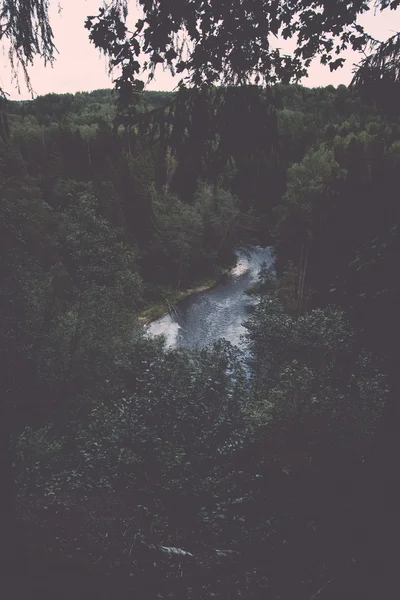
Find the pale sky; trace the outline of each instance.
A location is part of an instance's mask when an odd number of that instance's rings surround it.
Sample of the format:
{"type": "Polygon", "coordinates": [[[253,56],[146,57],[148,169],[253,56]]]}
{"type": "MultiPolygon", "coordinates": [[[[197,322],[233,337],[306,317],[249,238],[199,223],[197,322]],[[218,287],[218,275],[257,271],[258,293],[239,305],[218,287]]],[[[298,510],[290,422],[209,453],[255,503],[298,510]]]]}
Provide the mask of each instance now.
{"type": "MultiPolygon", "coordinates": [[[[59,52],[53,67],[44,67],[40,60],[35,60],[35,64],[29,70],[32,86],[36,94],[40,95],[52,92],[61,93],[83,91],[91,91],[95,89],[111,87],[112,81],[108,74],[107,60],[94,47],[88,40],[88,31],[84,27],[86,16],[97,13],[102,0],[60,0],[62,12],[58,12],[58,0],[51,0],[51,19],[56,45],[59,52]]],[[[309,71],[309,77],[301,81],[304,85],[312,87],[330,85],[349,84],[352,76],[353,63],[360,61],[360,54],[348,52],[345,67],[331,73],[328,67],[320,65],[318,59],[314,61],[309,71]]],[[[400,10],[394,11],[387,10],[376,14],[372,10],[361,17],[359,22],[364,25],[368,33],[382,40],[400,30],[400,10]]],[[[20,78],[21,93],[19,94],[12,82],[6,53],[3,57],[3,64],[0,68],[0,86],[10,94],[10,98],[16,100],[29,99],[30,95],[25,85],[22,72],[20,78]]],[[[160,67],[155,78],[147,88],[154,90],[172,90],[179,81],[179,77],[174,78],[167,72],[163,72],[160,67]]],[[[130,5],[131,18],[135,21],[136,2],[131,0],[130,5]]],[[[283,42],[281,47],[287,51],[292,49],[294,41],[283,42]]]]}

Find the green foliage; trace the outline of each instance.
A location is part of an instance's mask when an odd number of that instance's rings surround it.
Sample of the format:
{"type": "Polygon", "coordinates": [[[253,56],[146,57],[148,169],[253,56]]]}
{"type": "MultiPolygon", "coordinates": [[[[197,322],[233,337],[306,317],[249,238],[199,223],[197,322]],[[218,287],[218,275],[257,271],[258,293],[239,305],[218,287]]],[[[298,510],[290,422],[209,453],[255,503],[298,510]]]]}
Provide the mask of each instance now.
{"type": "Polygon", "coordinates": [[[1,144],[1,237],[3,243],[1,305],[2,363],[3,423],[12,431],[18,514],[27,530],[38,523],[37,544],[67,556],[82,557],[98,573],[115,574],[127,594],[130,582],[151,597],[228,598],[233,588],[238,597],[309,598],[330,578],[364,559],[362,534],[369,529],[374,508],[365,483],[380,475],[370,465],[371,455],[383,471],[389,460],[379,449],[383,410],[393,410],[388,390],[396,379],[382,374],[397,355],[396,327],[398,283],[398,209],[394,190],[398,183],[398,122],[363,103],[353,90],[279,85],[266,93],[255,86],[179,93],[168,107],[157,108],[166,98],[142,96],[152,114],[141,109],[111,126],[114,108],[110,92],[49,97],[11,106],[9,142],[1,144]],[[247,344],[240,350],[224,342],[198,353],[166,349],[162,339],[146,339],[136,315],[154,314],[207,279],[215,280],[217,267],[232,264],[233,249],[238,242],[269,243],[273,232],[276,245],[276,273],[263,268],[258,282],[249,291],[257,300],[249,316],[247,344]]]}
{"type": "MultiPolygon", "coordinates": [[[[320,559],[329,565],[333,553],[342,560],[343,551],[327,528],[329,522],[349,518],[335,485],[340,486],[340,477],[362,462],[370,445],[386,392],[385,380],[369,357],[358,350],[353,332],[339,310],[315,310],[296,320],[285,314],[274,293],[263,290],[261,300],[248,325],[252,360],[247,368],[239,351],[225,342],[195,354],[180,350],[165,352],[151,340],[139,340],[120,360],[118,374],[119,385],[108,388],[108,393],[92,405],[85,420],[72,423],[65,439],[56,444],[51,428],[43,431],[25,430],[18,440],[18,486],[20,495],[35,481],[36,489],[29,495],[28,510],[46,514],[45,535],[61,540],[67,554],[84,553],[99,570],[133,576],[135,582],[146,581],[152,572],[152,591],[175,593],[181,577],[194,595],[208,589],[222,599],[233,579],[222,574],[230,556],[239,556],[234,575],[237,589],[250,595],[277,588],[289,599],[293,584],[307,594],[310,584],[303,581],[304,568],[311,568],[316,578],[320,577],[320,559]],[[176,565],[168,560],[175,547],[178,557],[191,556],[195,562],[176,565]],[[291,585],[283,586],[280,580],[283,571],[291,575],[291,585]],[[33,448],[40,460],[32,461],[25,448],[33,448]],[[300,532],[303,551],[300,572],[298,550],[300,532]],[[270,556],[270,561],[257,562],[259,552],[270,556]],[[329,488],[329,494],[321,493],[321,480],[329,488]],[[272,557],[284,544],[288,545],[277,558],[272,557]],[[290,497],[296,497],[297,506],[290,506],[290,497]],[[63,527],[64,519],[68,519],[69,528],[63,527]],[[320,535],[327,536],[320,546],[320,535]]],[[[357,502],[357,497],[347,494],[345,502],[357,502]]]]}
{"type": "MultiPolygon", "coordinates": [[[[83,555],[97,571],[131,577],[144,597],[307,599],[326,595],[344,597],[337,582],[354,565],[367,575],[376,553],[385,565],[394,560],[374,528],[374,516],[392,515],[386,487],[396,470],[398,421],[393,395],[385,406],[392,433],[385,442],[375,434],[389,390],[380,365],[363,347],[365,342],[389,366],[399,361],[395,328],[399,295],[398,176],[398,34],[382,44],[369,43],[373,54],[363,60],[355,82],[377,107],[343,87],[312,90],[283,84],[304,74],[315,54],[333,70],[342,65],[345,47],[362,50],[368,40],[356,17],[369,9],[366,2],[242,2],[138,2],[144,12],[131,33],[126,26],[127,2],[114,0],[86,21],[92,42],[109,56],[117,73],[118,106],[110,89],[84,94],[47,95],[32,102],[9,104],[9,138],[1,143],[0,236],[2,241],[0,311],[1,354],[0,473],[2,490],[0,559],[13,549],[9,440],[12,436],[18,514],[29,535],[33,522],[41,523],[37,544],[70,556],[83,555]],[[264,269],[254,290],[259,300],[248,320],[247,345],[242,352],[224,342],[198,353],[165,350],[162,340],[146,340],[135,315],[143,306],[143,295],[163,284],[179,288],[229,262],[238,239],[266,240],[273,229],[278,253],[277,279],[264,269]],[[144,53],[150,77],[159,63],[181,74],[200,91],[146,95],[138,78],[144,53]],[[290,58],[270,46],[270,37],[297,38],[297,48],[290,58]],[[202,87],[202,83],[250,84],[240,88],[202,87]],[[266,91],[258,88],[259,81],[284,83],[266,91]],[[375,501],[381,481],[384,499],[375,501]],[[331,307],[332,299],[347,310],[331,307]]],[[[29,84],[27,67],[37,54],[51,62],[54,50],[46,0],[2,0],[0,9],[1,39],[8,44],[14,77],[19,63],[29,84]]],[[[380,0],[379,9],[398,9],[399,1],[380,0]]],[[[346,595],[362,596],[354,585],[344,586],[346,595]]],[[[0,131],[8,132],[3,102],[0,131]]],[[[398,382],[392,367],[390,384],[398,382]]]]}
{"type": "MultiPolygon", "coordinates": [[[[76,402],[77,395],[95,396],[95,374],[112,370],[112,358],[121,346],[126,344],[134,325],[134,313],[140,304],[142,284],[137,272],[135,250],[124,242],[123,233],[115,229],[100,213],[99,204],[90,186],[60,181],[55,199],[62,199],[62,206],[52,207],[44,200],[38,187],[20,171],[21,164],[15,162],[21,178],[3,178],[4,192],[1,205],[3,253],[2,258],[3,281],[1,331],[6,344],[3,348],[4,385],[13,391],[13,404],[19,419],[25,420],[29,414],[40,420],[62,409],[67,413],[76,402]],[[26,375],[18,381],[20,370],[26,375]]],[[[12,155],[6,157],[5,170],[13,159],[12,155]]]]}
{"type": "Polygon", "coordinates": [[[382,401],[386,388],[380,375],[367,356],[358,350],[355,337],[341,312],[336,309],[316,309],[298,318],[289,317],[277,303],[276,295],[268,294],[262,298],[248,324],[252,355],[257,373],[255,385],[258,390],[259,406],[264,421],[281,421],[288,424],[294,420],[300,428],[303,421],[312,434],[323,439],[325,431],[319,432],[316,427],[310,427],[311,421],[333,430],[337,428],[349,428],[348,442],[354,442],[358,426],[364,433],[370,433],[382,408],[382,401]]]}
{"type": "Polygon", "coordinates": [[[278,235],[280,229],[284,227],[291,227],[293,238],[302,240],[308,239],[318,231],[322,219],[326,219],[328,206],[332,201],[332,197],[335,193],[334,185],[343,178],[344,174],[337,163],[331,150],[322,147],[315,151],[311,151],[306,155],[301,163],[292,165],[288,171],[288,178],[287,189],[282,204],[279,208],[280,214],[277,221],[278,235]]]}
{"type": "MultiPolygon", "coordinates": [[[[86,26],[90,32],[90,40],[108,56],[112,67],[118,67],[119,73],[116,84],[128,104],[143,90],[143,82],[137,79],[141,71],[140,58],[145,57],[145,69],[152,79],[159,63],[174,73],[187,73],[186,82],[198,87],[217,83],[234,84],[248,83],[255,77],[256,83],[297,80],[306,73],[312,58],[318,54],[322,64],[329,64],[331,71],[343,65],[342,51],[349,47],[355,50],[363,50],[369,38],[356,18],[370,8],[367,3],[358,1],[344,3],[332,0],[328,7],[323,0],[285,3],[275,0],[271,3],[234,1],[229,4],[206,5],[201,1],[183,2],[178,6],[167,5],[160,0],[149,3],[145,0],[139,1],[143,14],[137,22],[132,36],[127,27],[128,2],[116,0],[100,10],[98,14],[87,18],[86,26]],[[292,56],[284,54],[271,45],[271,38],[279,35],[285,39],[296,37],[297,47],[292,56]]],[[[379,2],[381,11],[388,8],[388,2],[379,2]]],[[[397,1],[389,6],[394,10],[398,5],[397,1]]]]}
{"type": "Polygon", "coordinates": [[[140,563],[135,565],[129,559],[133,546],[137,557],[136,538],[144,538],[148,544],[164,545],[189,544],[193,547],[202,538],[214,539],[219,522],[216,504],[227,478],[234,468],[234,458],[240,446],[240,423],[245,390],[245,376],[238,360],[238,352],[226,343],[196,355],[188,355],[180,350],[162,355],[154,343],[146,342],[130,356],[126,355],[120,369],[122,387],[119,394],[96,403],[84,423],[76,422],[64,445],[51,439],[51,430],[25,430],[17,440],[18,489],[21,494],[35,482],[37,491],[31,495],[31,506],[36,505],[52,514],[65,511],[72,493],[81,498],[80,513],[75,513],[67,533],[58,529],[63,523],[57,520],[52,535],[61,536],[69,552],[85,551],[102,568],[119,565],[125,573],[140,577],[140,563]],[[111,517],[116,527],[122,514],[129,532],[126,544],[117,541],[112,532],[110,542],[97,549],[92,542],[100,536],[106,525],[111,493],[120,495],[120,507],[111,517]],[[93,497],[100,499],[101,507],[87,530],[93,497]],[[205,507],[208,513],[214,508],[215,514],[211,521],[201,516],[205,507]],[[60,452],[57,459],[53,461],[54,453],[60,452]]]}
{"type": "MultiPolygon", "coordinates": [[[[352,83],[355,87],[359,88],[362,94],[375,100],[379,106],[383,107],[385,111],[396,114],[399,95],[400,73],[400,33],[397,32],[385,41],[380,41],[371,39],[369,45],[369,54],[364,57],[359,66],[356,72],[352,83]]],[[[393,4],[393,8],[397,7],[399,3],[397,2],[393,4]]]]}
{"type": "Polygon", "coordinates": [[[63,451],[64,439],[56,439],[51,424],[46,426],[36,430],[30,427],[25,427],[21,433],[17,436],[14,442],[14,453],[15,459],[14,468],[17,474],[16,479],[18,490],[21,495],[32,492],[36,486],[42,488],[46,485],[46,477],[57,468],[60,455],[63,451]]]}
{"type": "Polygon", "coordinates": [[[177,287],[179,287],[183,277],[186,273],[187,269],[192,266],[201,246],[203,230],[203,225],[201,217],[195,208],[182,202],[178,199],[173,197],[168,196],[164,198],[154,198],[152,204],[154,214],[156,235],[158,244],[160,244],[162,253],[177,274],[177,287]]]}

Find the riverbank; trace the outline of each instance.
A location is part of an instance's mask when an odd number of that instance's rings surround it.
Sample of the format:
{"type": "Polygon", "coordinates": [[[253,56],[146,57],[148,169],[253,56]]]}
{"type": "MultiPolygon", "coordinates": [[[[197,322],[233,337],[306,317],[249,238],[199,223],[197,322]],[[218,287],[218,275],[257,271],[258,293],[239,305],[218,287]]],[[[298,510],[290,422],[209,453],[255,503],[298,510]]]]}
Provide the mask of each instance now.
{"type": "Polygon", "coordinates": [[[147,330],[150,336],[164,335],[166,348],[181,347],[191,349],[210,347],[219,339],[224,339],[241,349],[245,343],[243,337],[246,333],[245,323],[257,299],[246,292],[257,282],[260,271],[264,265],[269,266],[273,261],[270,248],[255,247],[251,248],[238,248],[236,265],[227,272],[225,278],[221,282],[221,277],[206,281],[197,282],[186,289],[178,298],[187,297],[184,301],[180,300],[169,306],[170,302],[165,299],[161,306],[164,317],[158,319],[149,325],[147,330]]]}
{"type": "Polygon", "coordinates": [[[164,316],[173,310],[176,303],[185,299],[194,294],[211,290],[229,273],[230,269],[222,270],[214,277],[202,279],[194,283],[188,288],[182,290],[170,288],[164,288],[160,293],[160,299],[149,303],[138,315],[138,321],[145,325],[148,325],[155,320],[164,316]]]}
{"type": "Polygon", "coordinates": [[[237,268],[238,254],[239,250],[244,252],[249,251],[254,254],[254,250],[261,246],[250,246],[244,243],[235,254],[234,260],[231,261],[229,265],[226,262],[224,267],[220,266],[216,267],[213,275],[193,282],[188,288],[182,289],[178,289],[170,287],[162,287],[152,290],[154,299],[148,301],[138,315],[138,320],[144,325],[149,325],[154,321],[174,311],[175,305],[180,302],[193,295],[212,290],[237,268]]]}

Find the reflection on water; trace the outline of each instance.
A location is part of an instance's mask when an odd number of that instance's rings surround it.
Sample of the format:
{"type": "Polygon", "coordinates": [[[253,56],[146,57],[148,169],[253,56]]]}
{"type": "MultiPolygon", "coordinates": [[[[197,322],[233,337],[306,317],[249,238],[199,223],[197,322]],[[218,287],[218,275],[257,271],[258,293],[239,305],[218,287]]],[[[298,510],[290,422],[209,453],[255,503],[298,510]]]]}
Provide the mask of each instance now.
{"type": "Polygon", "coordinates": [[[177,314],[167,315],[153,322],[147,330],[150,335],[165,335],[168,347],[179,346],[189,348],[200,348],[212,344],[221,337],[236,345],[240,345],[242,335],[245,331],[243,324],[250,306],[254,303],[255,299],[244,292],[255,283],[262,265],[271,266],[272,262],[272,256],[270,248],[253,247],[237,251],[238,260],[227,281],[218,285],[212,290],[193,295],[177,305],[177,314]]]}

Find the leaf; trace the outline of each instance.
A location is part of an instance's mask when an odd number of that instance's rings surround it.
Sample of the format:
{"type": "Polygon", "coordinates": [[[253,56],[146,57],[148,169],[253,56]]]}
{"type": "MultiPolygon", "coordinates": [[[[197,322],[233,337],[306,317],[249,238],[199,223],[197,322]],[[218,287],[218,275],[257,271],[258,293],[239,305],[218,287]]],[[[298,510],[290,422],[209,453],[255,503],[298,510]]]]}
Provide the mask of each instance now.
{"type": "Polygon", "coordinates": [[[154,52],[151,56],[150,61],[155,64],[162,63],[164,62],[163,58],[156,52],[154,52]]]}

